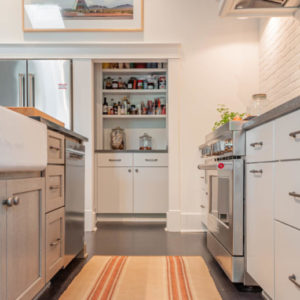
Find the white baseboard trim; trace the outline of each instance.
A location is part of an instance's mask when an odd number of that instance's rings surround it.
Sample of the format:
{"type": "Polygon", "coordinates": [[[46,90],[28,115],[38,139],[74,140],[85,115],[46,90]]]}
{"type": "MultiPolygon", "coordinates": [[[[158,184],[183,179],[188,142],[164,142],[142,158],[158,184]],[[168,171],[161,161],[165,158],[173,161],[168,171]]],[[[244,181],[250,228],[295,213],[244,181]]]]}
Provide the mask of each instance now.
{"type": "Polygon", "coordinates": [[[181,211],[177,210],[171,210],[167,212],[167,222],[166,231],[173,232],[180,232],[181,230],[181,211]]]}
{"type": "Polygon", "coordinates": [[[191,229],[183,229],[179,232],[186,233],[206,233],[207,231],[207,229],[203,229],[205,228],[201,229],[193,229],[195,230],[191,229]]]}
{"type": "Polygon", "coordinates": [[[134,223],[143,222],[149,222],[158,223],[165,222],[168,220],[165,218],[137,218],[131,217],[133,218],[127,217],[129,218],[123,217],[97,217],[97,222],[130,222],[134,223]]]}
{"type": "Polygon", "coordinates": [[[206,232],[207,230],[206,226],[203,223],[204,217],[203,213],[189,213],[183,212],[185,213],[181,213],[181,232],[206,232]]]}
{"type": "Polygon", "coordinates": [[[97,231],[96,220],[96,213],[94,211],[90,210],[85,210],[85,231],[90,232],[97,231]]]}

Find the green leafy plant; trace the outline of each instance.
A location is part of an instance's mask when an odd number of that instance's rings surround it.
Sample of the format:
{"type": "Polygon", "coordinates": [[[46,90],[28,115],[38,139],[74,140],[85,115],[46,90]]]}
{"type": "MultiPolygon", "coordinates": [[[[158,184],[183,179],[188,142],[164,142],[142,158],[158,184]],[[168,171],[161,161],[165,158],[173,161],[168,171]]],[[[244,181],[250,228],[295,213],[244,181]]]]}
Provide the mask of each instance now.
{"type": "Polygon", "coordinates": [[[213,130],[215,130],[221,126],[235,119],[236,118],[240,118],[242,119],[245,115],[245,113],[231,112],[225,105],[221,104],[219,104],[217,110],[220,114],[221,119],[219,122],[215,122],[214,125],[213,130]]]}

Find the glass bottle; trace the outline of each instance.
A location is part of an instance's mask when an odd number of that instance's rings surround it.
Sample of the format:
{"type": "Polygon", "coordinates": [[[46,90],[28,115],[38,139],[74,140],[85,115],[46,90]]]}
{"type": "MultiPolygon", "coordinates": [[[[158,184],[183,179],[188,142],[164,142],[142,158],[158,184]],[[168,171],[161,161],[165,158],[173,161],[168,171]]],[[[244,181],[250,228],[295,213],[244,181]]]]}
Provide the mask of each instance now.
{"type": "Polygon", "coordinates": [[[108,113],[108,105],[106,97],[104,97],[103,110],[103,115],[107,115],[108,113]]]}
{"type": "Polygon", "coordinates": [[[250,105],[248,113],[251,115],[249,116],[258,116],[265,112],[266,109],[269,103],[268,99],[266,94],[254,94],[252,97],[251,105],[250,105]]]}

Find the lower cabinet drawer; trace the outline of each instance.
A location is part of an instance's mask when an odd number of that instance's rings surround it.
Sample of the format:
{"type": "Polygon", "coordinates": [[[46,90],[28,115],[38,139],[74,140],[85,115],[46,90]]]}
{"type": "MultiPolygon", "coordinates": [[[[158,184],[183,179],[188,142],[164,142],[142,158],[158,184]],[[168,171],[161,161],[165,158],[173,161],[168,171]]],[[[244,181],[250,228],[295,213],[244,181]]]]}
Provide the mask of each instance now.
{"type": "Polygon", "coordinates": [[[133,156],[132,153],[102,153],[97,155],[98,159],[97,158],[98,163],[98,167],[128,167],[132,166],[132,160],[133,156]]]}
{"type": "Polygon", "coordinates": [[[64,135],[58,133],[50,130],[48,130],[48,164],[64,164],[65,160],[64,145],[65,139],[64,135]]]}
{"type": "Polygon", "coordinates": [[[63,267],[64,261],[64,249],[65,227],[65,218],[64,214],[65,212],[64,208],[62,208],[51,212],[46,215],[46,283],[63,267]]]}
{"type": "Polygon", "coordinates": [[[64,206],[64,166],[59,166],[49,165],[46,170],[46,212],[49,212],[64,206]]]}
{"type": "Polygon", "coordinates": [[[300,283],[300,261],[299,257],[300,251],[300,231],[291,227],[276,221],[275,224],[275,300],[296,300],[300,299],[300,289],[298,286],[300,283]]]}
{"type": "Polygon", "coordinates": [[[135,153],[134,156],[134,166],[141,167],[167,167],[168,165],[168,154],[166,153],[135,153]]]}
{"type": "Polygon", "coordinates": [[[280,162],[276,163],[275,180],[275,219],[297,228],[300,229],[300,178],[299,174],[300,166],[300,161],[287,161],[285,162],[280,162]]]}

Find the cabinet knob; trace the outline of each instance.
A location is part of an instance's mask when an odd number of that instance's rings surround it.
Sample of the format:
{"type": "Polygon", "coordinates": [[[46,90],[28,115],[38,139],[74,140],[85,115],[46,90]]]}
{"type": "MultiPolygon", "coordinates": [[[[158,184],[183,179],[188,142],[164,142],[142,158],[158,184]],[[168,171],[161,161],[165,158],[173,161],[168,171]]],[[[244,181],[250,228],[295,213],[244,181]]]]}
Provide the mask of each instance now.
{"type": "Polygon", "coordinates": [[[140,171],[137,169],[135,169],[135,172],[138,173],[140,171]]]}
{"type": "Polygon", "coordinates": [[[10,197],[9,198],[3,201],[2,203],[4,206],[11,207],[13,206],[13,199],[14,198],[10,197]]]}
{"type": "Polygon", "coordinates": [[[133,171],[130,169],[127,171],[130,173],[133,171]]]}
{"type": "Polygon", "coordinates": [[[17,206],[17,204],[18,206],[20,202],[20,198],[16,196],[13,198],[13,204],[17,206]]]}

